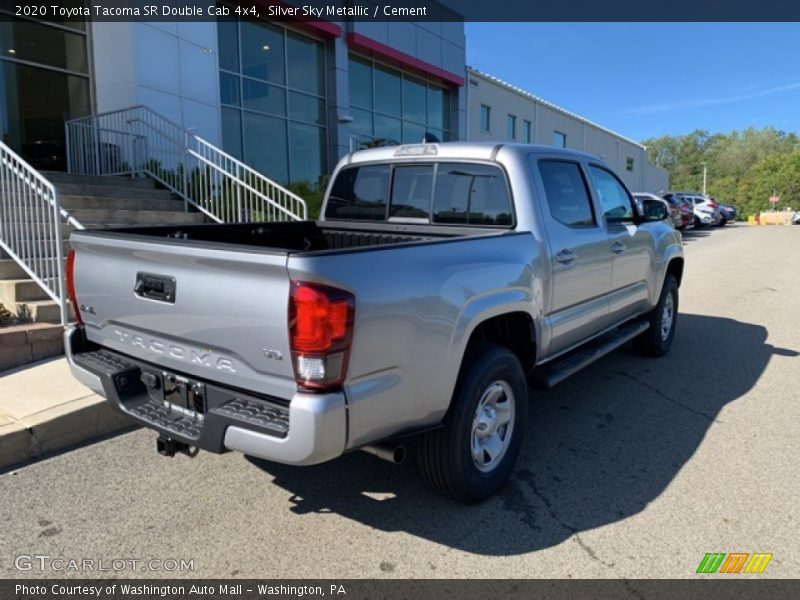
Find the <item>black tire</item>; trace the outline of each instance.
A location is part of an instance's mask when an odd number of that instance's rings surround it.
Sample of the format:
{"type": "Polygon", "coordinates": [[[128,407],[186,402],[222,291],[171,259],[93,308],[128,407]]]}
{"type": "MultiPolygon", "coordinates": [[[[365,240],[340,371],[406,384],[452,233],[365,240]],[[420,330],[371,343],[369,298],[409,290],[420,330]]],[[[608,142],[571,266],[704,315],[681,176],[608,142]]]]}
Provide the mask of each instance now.
{"type": "Polygon", "coordinates": [[[694,227],[695,229],[699,229],[702,228],[703,225],[699,218],[696,215],[694,218],[694,227]]]}
{"type": "Polygon", "coordinates": [[[650,327],[634,339],[634,346],[640,354],[650,357],[659,357],[665,355],[670,349],[675,333],[678,317],[678,286],[674,275],[668,274],[665,279],[660,298],[658,303],[648,316],[650,327]],[[672,320],[668,335],[664,336],[662,330],[665,320],[665,306],[670,296],[672,297],[672,320]]]}
{"type": "Polygon", "coordinates": [[[477,503],[495,494],[505,483],[517,459],[521,446],[527,413],[527,385],[522,367],[516,355],[506,348],[498,345],[480,343],[469,349],[461,369],[449,411],[445,417],[442,428],[421,435],[418,444],[418,465],[421,476],[436,492],[446,497],[465,504],[477,503]],[[509,435],[504,452],[498,456],[496,465],[484,465],[482,471],[473,457],[473,425],[480,401],[493,385],[498,386],[503,381],[512,392],[513,421],[496,429],[509,435]]]}

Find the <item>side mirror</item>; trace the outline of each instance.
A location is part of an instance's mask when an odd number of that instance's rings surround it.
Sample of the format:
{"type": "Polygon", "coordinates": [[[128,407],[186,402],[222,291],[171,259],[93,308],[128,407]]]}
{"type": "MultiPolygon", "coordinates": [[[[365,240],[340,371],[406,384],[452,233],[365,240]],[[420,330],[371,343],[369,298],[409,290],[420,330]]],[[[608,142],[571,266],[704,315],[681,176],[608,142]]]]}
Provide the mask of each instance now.
{"type": "Polygon", "coordinates": [[[639,204],[641,212],[642,221],[647,222],[662,221],[668,219],[670,216],[670,211],[668,205],[665,201],[653,199],[642,199],[639,204]]]}

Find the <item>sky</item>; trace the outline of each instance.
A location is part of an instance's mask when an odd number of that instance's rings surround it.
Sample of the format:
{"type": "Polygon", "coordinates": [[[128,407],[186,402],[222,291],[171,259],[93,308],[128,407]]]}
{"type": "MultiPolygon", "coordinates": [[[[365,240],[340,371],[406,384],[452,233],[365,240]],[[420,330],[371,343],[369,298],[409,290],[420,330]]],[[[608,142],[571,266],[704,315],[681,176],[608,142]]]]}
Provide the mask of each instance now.
{"type": "Polygon", "coordinates": [[[773,126],[781,130],[800,133],[800,23],[466,23],[468,64],[637,141],[665,134],[685,134],[698,128],[723,133],[739,128],[773,126]]]}

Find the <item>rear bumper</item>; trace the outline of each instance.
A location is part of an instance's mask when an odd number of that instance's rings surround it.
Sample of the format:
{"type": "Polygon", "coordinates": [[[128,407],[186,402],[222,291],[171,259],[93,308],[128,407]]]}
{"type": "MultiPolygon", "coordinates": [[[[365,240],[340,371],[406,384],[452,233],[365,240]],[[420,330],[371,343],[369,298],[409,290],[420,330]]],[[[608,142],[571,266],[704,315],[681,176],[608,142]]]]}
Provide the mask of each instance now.
{"type": "Polygon", "coordinates": [[[702,213],[699,212],[695,214],[698,220],[703,224],[714,224],[717,220],[714,214],[702,213]]]}
{"type": "Polygon", "coordinates": [[[343,454],[346,445],[347,419],[344,393],[316,394],[296,393],[288,404],[278,399],[272,400],[205,382],[209,403],[202,418],[187,416],[171,410],[138,380],[142,372],[160,372],[159,366],[140,362],[120,354],[90,346],[79,327],[67,327],[64,339],[65,353],[73,375],[85,385],[108,400],[114,408],[141,424],[175,440],[213,452],[235,450],[259,458],[292,465],[309,465],[324,462],[343,454]],[[91,355],[101,354],[105,361],[98,361],[91,355]]]}

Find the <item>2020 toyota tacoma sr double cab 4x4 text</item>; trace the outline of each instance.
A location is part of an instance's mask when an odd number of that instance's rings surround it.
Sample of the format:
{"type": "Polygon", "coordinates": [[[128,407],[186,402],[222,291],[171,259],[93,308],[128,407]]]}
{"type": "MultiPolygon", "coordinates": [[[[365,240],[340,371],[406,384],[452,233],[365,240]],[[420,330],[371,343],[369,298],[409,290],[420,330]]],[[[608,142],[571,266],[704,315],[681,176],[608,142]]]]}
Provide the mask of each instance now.
{"type": "Polygon", "coordinates": [[[350,153],[333,170],[319,221],[191,225],[72,232],[67,266],[69,295],[79,320],[65,332],[68,358],[74,375],[135,421],[157,431],[160,453],[233,450],[294,466],[321,463],[360,448],[397,461],[412,442],[422,476],[436,491],[461,502],[476,502],[496,492],[506,480],[518,456],[525,426],[529,384],[550,386],[629,340],[646,356],[663,356],[673,342],[684,261],[680,236],[670,225],[667,205],[655,199],[636,203],[619,178],[596,157],[567,150],[519,144],[445,143],[386,147],[350,153]]]}

